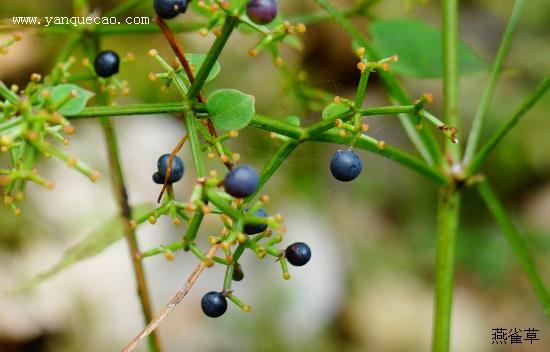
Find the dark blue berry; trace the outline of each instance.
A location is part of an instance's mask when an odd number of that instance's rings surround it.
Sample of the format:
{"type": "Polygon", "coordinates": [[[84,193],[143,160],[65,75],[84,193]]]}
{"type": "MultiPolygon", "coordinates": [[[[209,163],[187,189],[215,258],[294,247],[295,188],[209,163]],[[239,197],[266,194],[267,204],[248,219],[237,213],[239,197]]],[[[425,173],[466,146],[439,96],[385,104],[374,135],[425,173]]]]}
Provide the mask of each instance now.
{"type": "Polygon", "coordinates": [[[332,174],[337,180],[341,181],[346,182],[350,181],[354,179],[361,173],[362,167],[362,163],[358,156],[353,151],[349,150],[338,150],[333,156],[330,163],[330,169],[332,174]]]}
{"type": "Polygon", "coordinates": [[[227,308],[227,301],[223,294],[215,291],[212,291],[205,294],[202,298],[201,303],[201,307],[204,313],[208,316],[214,318],[218,317],[222,315],[226,312],[227,308]]]}
{"type": "Polygon", "coordinates": [[[276,0],[250,0],[247,5],[247,16],[254,22],[258,24],[267,24],[271,22],[275,18],[277,14],[277,4],[276,0]]]}
{"type": "Polygon", "coordinates": [[[153,181],[158,184],[164,184],[164,178],[158,173],[160,172],[155,172],[152,177],[153,181]]]}
{"type": "MultiPolygon", "coordinates": [[[[154,182],[159,184],[163,184],[166,176],[166,172],[169,164],[170,154],[163,154],[158,160],[157,164],[158,172],[153,175],[154,182]],[[156,180],[162,180],[159,182],[156,180]]],[[[167,183],[171,184],[178,181],[183,177],[184,171],[184,165],[182,160],[178,156],[174,156],[169,179],[167,183]]]]}
{"type": "Polygon", "coordinates": [[[311,251],[308,245],[302,242],[299,242],[292,244],[286,248],[285,252],[285,256],[289,263],[295,266],[302,266],[306,264],[310,260],[311,256],[311,251]]]}
{"type": "MultiPolygon", "coordinates": [[[[249,224],[245,224],[243,228],[243,232],[248,235],[251,235],[263,232],[267,229],[267,224],[259,224],[247,223],[249,224]]],[[[265,218],[269,215],[262,209],[258,209],[254,214],[256,216],[265,218]]]]}
{"type": "Polygon", "coordinates": [[[171,19],[175,17],[181,13],[185,13],[187,9],[187,0],[154,0],[154,7],[156,12],[158,16],[164,19],[171,19]]]}
{"type": "Polygon", "coordinates": [[[258,175],[256,171],[252,166],[246,165],[242,165],[232,170],[226,174],[224,181],[224,185],[226,192],[235,197],[240,198],[244,198],[254,193],[258,187],[259,179],[258,175]]]}
{"type": "Polygon", "coordinates": [[[111,76],[119,72],[119,56],[113,51],[107,50],[109,51],[103,51],[99,53],[96,57],[94,61],[94,68],[97,75],[101,77],[106,78],[111,76]]]}

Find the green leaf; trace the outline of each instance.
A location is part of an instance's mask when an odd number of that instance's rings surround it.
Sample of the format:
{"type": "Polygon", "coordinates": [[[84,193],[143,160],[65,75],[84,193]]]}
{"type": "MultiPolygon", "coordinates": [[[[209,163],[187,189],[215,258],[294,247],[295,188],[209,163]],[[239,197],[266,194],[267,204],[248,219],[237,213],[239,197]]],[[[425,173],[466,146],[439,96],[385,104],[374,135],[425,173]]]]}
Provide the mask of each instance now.
{"type": "MultiPolygon", "coordinates": [[[[118,214],[99,226],[99,227],[66,251],[60,261],[49,269],[38,274],[22,285],[13,291],[17,291],[30,290],[45,280],[52,277],[72,265],[76,263],[99,254],[104,250],[115,243],[123,237],[123,221],[118,214]]],[[[133,218],[139,218],[151,211],[151,205],[147,204],[142,204],[133,207],[133,218]]]]}
{"type": "Polygon", "coordinates": [[[301,121],[300,117],[293,115],[286,117],[285,121],[295,126],[299,126],[298,127],[301,125],[301,121]]]}
{"type": "Polygon", "coordinates": [[[331,118],[344,113],[348,111],[349,107],[345,105],[338,103],[332,103],[325,107],[325,108],[322,113],[322,119],[326,119],[331,118]]]}
{"type": "MultiPolygon", "coordinates": [[[[391,64],[391,70],[398,73],[423,78],[440,78],[443,72],[442,51],[442,34],[440,30],[423,22],[407,19],[393,19],[389,20],[376,21],[370,28],[374,46],[382,57],[388,57],[392,55],[398,55],[399,61],[391,64]]],[[[465,75],[487,70],[488,66],[463,43],[458,44],[459,73],[465,75]]]]}
{"type": "Polygon", "coordinates": [[[248,95],[233,89],[222,89],[214,92],[209,96],[206,104],[210,113],[213,122],[216,127],[226,130],[238,130],[248,125],[255,113],[255,100],[254,96],[248,95]]]}
{"type": "Polygon", "coordinates": [[[76,85],[72,84],[61,84],[54,87],[51,91],[51,98],[55,105],[56,104],[67,98],[71,93],[71,92],[75,92],[77,95],[71,98],[58,109],[59,112],[64,115],[73,115],[79,113],[85,108],[87,101],[95,94],[87,90],[83,89],[76,85]]]}
{"type": "MultiPolygon", "coordinates": [[[[196,76],[204,61],[207,55],[203,54],[187,53],[185,56],[189,63],[194,76],[196,76]]],[[[220,64],[216,61],[214,65],[210,71],[206,79],[206,82],[213,80],[220,72],[220,64]]],[[[180,70],[179,75],[186,80],[188,80],[185,72],[180,70]]]]}

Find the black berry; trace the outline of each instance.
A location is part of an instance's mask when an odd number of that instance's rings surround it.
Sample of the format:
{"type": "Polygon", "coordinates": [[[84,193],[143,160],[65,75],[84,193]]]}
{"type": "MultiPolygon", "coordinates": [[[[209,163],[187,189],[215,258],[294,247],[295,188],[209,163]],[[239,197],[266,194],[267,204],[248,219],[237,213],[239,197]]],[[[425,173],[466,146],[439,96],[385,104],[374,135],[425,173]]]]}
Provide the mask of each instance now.
{"type": "Polygon", "coordinates": [[[154,0],[154,7],[156,12],[158,16],[164,19],[171,19],[175,17],[181,13],[185,13],[187,9],[187,0],[154,0]]]}
{"type": "Polygon", "coordinates": [[[226,312],[227,308],[227,301],[223,294],[215,291],[212,291],[205,294],[202,298],[201,303],[201,307],[204,313],[208,316],[214,318],[218,317],[222,315],[226,312]]]}
{"type": "Polygon", "coordinates": [[[306,264],[310,260],[311,256],[311,251],[308,245],[302,242],[299,242],[292,244],[286,248],[285,252],[285,256],[289,263],[295,266],[302,266],[306,264]]]}
{"type": "MultiPolygon", "coordinates": [[[[153,174],[153,181],[158,184],[164,184],[164,180],[166,176],[166,172],[169,164],[170,154],[163,154],[158,160],[157,164],[158,172],[153,174]]],[[[167,183],[171,184],[178,181],[183,177],[184,171],[184,165],[182,160],[178,156],[174,156],[169,179],[167,183]]]]}
{"type": "Polygon", "coordinates": [[[187,0],[154,0],[153,5],[155,7],[155,11],[159,17],[168,20],[175,17],[181,13],[185,13],[187,10],[187,0]]]}
{"type": "Polygon", "coordinates": [[[119,72],[119,56],[113,51],[107,50],[109,51],[103,51],[98,54],[94,61],[94,69],[97,75],[101,77],[106,78],[111,76],[119,72]]]}
{"type": "Polygon", "coordinates": [[[243,165],[234,169],[227,173],[224,180],[224,185],[226,192],[235,197],[240,198],[244,198],[254,193],[258,187],[259,179],[258,175],[256,171],[252,166],[247,165],[243,165]]]}
{"type": "Polygon", "coordinates": [[[236,281],[240,281],[244,279],[244,273],[240,264],[238,263],[236,263],[234,267],[232,278],[232,280],[236,281]]]}
{"type": "MultiPolygon", "coordinates": [[[[267,224],[257,224],[247,223],[249,224],[245,224],[243,228],[243,232],[248,235],[251,235],[263,232],[267,229],[267,224]]],[[[269,215],[262,209],[258,209],[254,214],[256,216],[265,218],[269,215]]]]}
{"type": "Polygon", "coordinates": [[[247,16],[254,22],[258,24],[267,24],[271,22],[275,18],[277,14],[277,4],[276,0],[250,0],[247,5],[247,16]]]}
{"type": "Polygon", "coordinates": [[[361,173],[362,169],[362,163],[358,156],[353,151],[349,150],[338,150],[333,156],[330,163],[330,169],[332,174],[337,180],[341,181],[346,182],[350,181],[354,179],[361,173]]]}
{"type": "Polygon", "coordinates": [[[164,178],[158,173],[160,172],[155,172],[152,177],[153,181],[157,184],[164,184],[164,178]]]}

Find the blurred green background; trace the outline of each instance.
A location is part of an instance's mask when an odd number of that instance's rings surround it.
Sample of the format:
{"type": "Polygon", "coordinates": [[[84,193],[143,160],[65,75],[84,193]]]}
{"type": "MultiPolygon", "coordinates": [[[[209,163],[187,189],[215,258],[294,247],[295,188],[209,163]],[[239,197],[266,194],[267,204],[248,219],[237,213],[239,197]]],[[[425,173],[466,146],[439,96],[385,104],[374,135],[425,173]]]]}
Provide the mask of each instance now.
{"type": "MultiPolygon", "coordinates": [[[[246,279],[233,285],[238,296],[254,307],[249,315],[232,306],[224,317],[216,320],[205,318],[200,310],[199,298],[207,291],[220,288],[224,269],[218,266],[207,271],[177,310],[161,325],[160,334],[167,351],[429,351],[431,337],[433,290],[436,186],[415,173],[378,156],[360,151],[364,172],[354,183],[340,184],[329,175],[328,161],[338,146],[313,143],[299,146],[264,189],[272,200],[266,210],[284,215],[288,230],[285,245],[300,240],[310,243],[314,258],[305,268],[292,268],[292,281],[282,281],[278,266],[269,260],[259,261],[249,253],[243,262],[246,279]]],[[[54,160],[41,162],[39,171],[57,182],[56,190],[50,191],[30,185],[21,217],[14,217],[6,206],[0,207],[0,351],[117,351],[143,326],[126,245],[121,241],[98,256],[71,267],[29,294],[15,295],[4,292],[55,263],[65,250],[116,212],[108,176],[95,184],[54,160]]],[[[511,250],[474,190],[465,192],[458,245],[452,340],[453,351],[550,351],[550,327],[511,250]],[[540,329],[536,343],[516,345],[491,345],[491,328],[540,329]]],[[[528,242],[544,280],[550,284],[550,117],[550,99],[542,99],[495,151],[484,168],[528,242]]],[[[541,78],[550,75],[550,2],[543,0],[530,1],[513,42],[486,125],[484,137],[505,121],[541,78]]],[[[220,59],[222,73],[205,91],[227,86],[255,95],[257,112],[273,117],[302,116],[305,124],[319,119],[319,113],[305,111],[292,95],[266,52],[253,59],[246,54],[258,38],[240,32],[232,37],[220,59]]],[[[309,83],[343,97],[352,97],[359,75],[348,35],[330,21],[308,26],[301,51],[286,47],[281,54],[287,66],[307,72],[309,83]]],[[[149,202],[155,199],[159,188],[149,181],[159,155],[172,149],[185,130],[172,115],[116,118],[131,203],[149,202]]],[[[148,73],[159,69],[146,52],[155,47],[166,59],[174,56],[161,35],[152,34],[107,37],[102,48],[134,53],[137,61],[123,65],[119,77],[128,80],[132,93],[118,103],[176,101],[177,91],[161,92],[158,84],[147,80],[148,73]]],[[[66,39],[63,35],[24,29],[24,40],[14,45],[7,56],[0,56],[0,80],[24,86],[32,72],[47,74],[66,39]]],[[[513,1],[507,0],[461,1],[461,39],[489,63],[494,57],[513,1]]],[[[144,261],[156,310],[160,308],[182,284],[197,261],[190,253],[176,253],[176,259],[169,263],[159,256],[144,261]]],[[[77,132],[67,149],[107,175],[106,152],[98,122],[90,120],[76,122],[77,132]]],[[[439,26],[439,1],[379,0],[370,13],[375,18],[412,17],[439,26]]],[[[260,169],[280,144],[267,133],[246,128],[230,146],[248,162],[260,169]]],[[[40,1],[0,2],[0,17],[71,15],[70,0],[40,1]]],[[[463,124],[458,137],[464,137],[489,75],[481,73],[461,78],[463,124]]],[[[414,151],[395,117],[369,118],[369,135],[405,149],[414,151]]],[[[138,233],[142,249],[176,241],[183,231],[164,219],[156,225],[143,224],[138,233]]],[[[436,101],[429,109],[441,117],[441,80],[401,78],[413,98],[430,90],[436,101]]],[[[177,35],[187,52],[206,52],[213,39],[194,32],[177,35]]],[[[181,154],[189,170],[175,189],[180,199],[187,199],[194,178],[190,154],[185,148],[181,154]]],[[[319,11],[314,2],[279,1],[284,15],[319,11]]],[[[372,106],[388,104],[374,73],[369,86],[365,105],[372,106]]],[[[101,14],[117,5],[118,1],[90,1],[92,9],[101,14]]],[[[152,1],[145,1],[132,15],[152,15],[152,1]]],[[[371,20],[357,19],[353,21],[365,33],[371,20]]],[[[199,233],[205,238],[218,224],[214,221],[199,233]]],[[[195,15],[186,14],[173,21],[189,21],[195,15]]],[[[337,4],[343,8],[353,2],[342,1],[337,4]]]]}

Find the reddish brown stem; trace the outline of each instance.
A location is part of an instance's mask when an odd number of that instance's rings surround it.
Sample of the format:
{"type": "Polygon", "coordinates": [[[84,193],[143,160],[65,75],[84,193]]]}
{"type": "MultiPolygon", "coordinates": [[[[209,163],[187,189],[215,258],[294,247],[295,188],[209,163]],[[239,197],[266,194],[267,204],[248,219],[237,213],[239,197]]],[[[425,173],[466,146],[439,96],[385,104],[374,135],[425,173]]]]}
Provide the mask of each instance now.
{"type": "MultiPolygon", "coordinates": [[[[194,79],[194,75],[192,71],[191,67],[188,61],[185,57],[185,53],[179,45],[176,40],[174,34],[171,30],[166,24],[160,16],[155,16],[155,21],[161,30],[184,69],[190,83],[193,83],[194,79]]],[[[199,91],[197,98],[199,102],[204,103],[205,101],[203,96],[199,91]]]]}
{"type": "MultiPolygon", "coordinates": [[[[177,42],[173,32],[159,16],[155,16],[155,21],[161,30],[184,69],[188,78],[189,82],[193,82],[195,78],[189,63],[185,56],[184,52],[177,42]]],[[[157,200],[159,204],[168,183],[173,160],[176,154],[181,148],[187,138],[186,134],[174,149],[170,156],[169,163],[164,182],[163,187],[157,200]]],[[[218,136],[212,121],[206,119],[206,125],[210,134],[214,137],[218,136]]],[[[197,95],[197,100],[201,103],[205,103],[204,96],[199,92],[197,95]]],[[[229,161],[225,161],[224,164],[230,171],[233,167],[233,163],[229,161]]]]}

